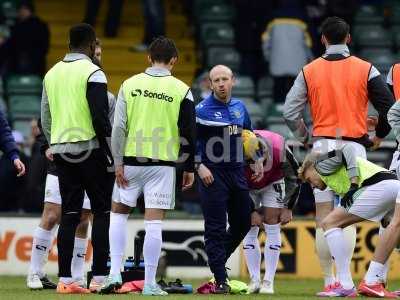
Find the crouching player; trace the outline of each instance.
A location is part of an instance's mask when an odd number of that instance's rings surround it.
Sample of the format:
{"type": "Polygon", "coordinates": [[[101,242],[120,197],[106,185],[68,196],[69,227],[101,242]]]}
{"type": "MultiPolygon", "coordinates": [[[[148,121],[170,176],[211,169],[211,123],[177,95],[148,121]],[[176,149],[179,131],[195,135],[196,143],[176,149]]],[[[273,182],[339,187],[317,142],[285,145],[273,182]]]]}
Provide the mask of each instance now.
{"type": "Polygon", "coordinates": [[[262,284],[260,278],[261,252],[258,239],[259,227],[254,225],[243,240],[243,248],[251,281],[249,285],[249,293],[274,294],[273,283],[279,259],[281,244],[281,237],[280,226],[290,222],[292,218],[292,209],[298,197],[299,191],[299,185],[297,182],[297,176],[298,164],[290,149],[285,146],[284,138],[278,134],[264,130],[255,130],[254,133],[247,130],[243,130],[242,135],[243,140],[245,157],[249,164],[246,168],[246,176],[250,190],[250,195],[254,202],[256,208],[262,207],[263,222],[267,239],[264,250],[265,270],[265,274],[262,284]],[[261,155],[264,159],[264,173],[262,178],[259,182],[254,180],[254,173],[251,169],[251,162],[260,157],[261,155]]]}
{"type": "Polygon", "coordinates": [[[386,290],[384,285],[385,263],[398,242],[400,235],[400,182],[393,173],[360,157],[356,157],[353,145],[347,144],[338,148],[337,150],[319,154],[313,153],[308,154],[299,170],[299,177],[304,181],[308,182],[314,187],[321,189],[330,188],[342,197],[341,206],[336,208],[323,220],[322,225],[329,248],[336,265],[338,282],[334,288],[329,291],[318,293],[322,297],[354,297],[357,293],[351,276],[350,267],[351,258],[343,234],[343,228],[352,224],[366,220],[379,222],[385,217],[395,213],[389,224],[380,236],[374,255],[367,272],[358,289],[359,293],[366,296],[376,297],[397,298],[396,294],[386,290]]]}

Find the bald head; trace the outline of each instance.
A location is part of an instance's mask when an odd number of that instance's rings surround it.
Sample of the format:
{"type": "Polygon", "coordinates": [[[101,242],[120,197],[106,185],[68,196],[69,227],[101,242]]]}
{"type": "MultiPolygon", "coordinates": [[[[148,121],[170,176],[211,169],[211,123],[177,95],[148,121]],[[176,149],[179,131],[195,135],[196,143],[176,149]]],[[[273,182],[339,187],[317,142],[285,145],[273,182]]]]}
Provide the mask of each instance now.
{"type": "Polygon", "coordinates": [[[232,70],[228,67],[224,65],[216,65],[210,70],[209,75],[210,80],[211,84],[211,88],[213,91],[217,99],[225,103],[229,101],[231,97],[231,93],[234,82],[234,78],[232,70]]]}

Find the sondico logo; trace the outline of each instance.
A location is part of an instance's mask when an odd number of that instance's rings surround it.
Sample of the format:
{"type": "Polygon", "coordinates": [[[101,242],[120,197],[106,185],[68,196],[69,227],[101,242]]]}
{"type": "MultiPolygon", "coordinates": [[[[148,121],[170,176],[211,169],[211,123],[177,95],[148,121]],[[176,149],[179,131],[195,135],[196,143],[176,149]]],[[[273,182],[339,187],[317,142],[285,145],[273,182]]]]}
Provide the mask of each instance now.
{"type": "MultiPolygon", "coordinates": [[[[143,97],[156,99],[163,100],[169,102],[173,102],[173,98],[167,95],[168,94],[161,93],[151,92],[147,90],[144,90],[143,97]]],[[[131,92],[131,96],[134,97],[141,96],[142,94],[142,90],[138,89],[135,89],[135,90],[131,92]]]]}

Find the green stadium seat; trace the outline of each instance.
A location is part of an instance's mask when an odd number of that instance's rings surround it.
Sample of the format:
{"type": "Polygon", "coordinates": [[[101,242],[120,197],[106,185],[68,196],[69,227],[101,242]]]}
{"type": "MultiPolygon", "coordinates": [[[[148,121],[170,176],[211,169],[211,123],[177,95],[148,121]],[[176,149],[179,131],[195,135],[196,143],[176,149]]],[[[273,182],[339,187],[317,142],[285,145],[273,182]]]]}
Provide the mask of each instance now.
{"type": "Polygon", "coordinates": [[[400,2],[398,1],[396,1],[396,4],[392,6],[391,10],[391,14],[389,19],[391,24],[394,25],[400,25],[400,2]]]}
{"type": "Polygon", "coordinates": [[[239,76],[235,76],[235,84],[233,87],[232,91],[232,95],[235,97],[250,97],[254,98],[255,94],[255,86],[253,81],[251,77],[237,75],[239,76]]]}
{"type": "Polygon", "coordinates": [[[358,48],[367,47],[392,47],[393,43],[391,32],[379,25],[366,25],[364,26],[359,26],[355,27],[354,32],[355,42],[358,48]]]}
{"type": "Polygon", "coordinates": [[[272,104],[269,108],[266,115],[265,116],[265,120],[267,124],[268,125],[274,123],[280,123],[284,122],[283,115],[283,104],[278,104],[280,105],[274,104],[272,104]]]}
{"type": "Polygon", "coordinates": [[[259,99],[266,97],[272,97],[273,93],[273,85],[274,83],[272,78],[268,76],[264,77],[262,77],[262,78],[258,80],[257,89],[257,95],[259,99]]]}
{"type": "Polygon", "coordinates": [[[234,38],[234,31],[232,25],[225,23],[206,23],[201,26],[201,41],[204,47],[217,46],[233,46],[235,41],[234,38]]]}
{"type": "Polygon", "coordinates": [[[362,50],[359,54],[360,57],[370,62],[382,73],[388,73],[389,70],[392,65],[396,62],[396,58],[394,54],[392,53],[390,49],[376,48],[367,48],[362,50]]]}
{"type": "Polygon", "coordinates": [[[228,23],[233,21],[235,15],[233,6],[231,5],[219,3],[212,3],[212,4],[205,6],[201,6],[201,7],[198,13],[198,19],[200,23],[211,22],[228,22],[228,23]]]}
{"type": "Polygon", "coordinates": [[[12,122],[12,126],[13,130],[16,130],[21,132],[25,138],[26,138],[30,137],[31,133],[31,119],[16,119],[12,122]]]}
{"type": "Polygon", "coordinates": [[[0,3],[0,8],[2,13],[6,20],[7,25],[12,25],[14,24],[17,17],[17,9],[18,1],[14,0],[1,0],[0,3]]]}
{"type": "Polygon", "coordinates": [[[42,80],[39,76],[33,75],[14,75],[7,80],[6,85],[8,95],[23,94],[28,95],[26,94],[35,95],[42,95],[42,80]]]}
{"type": "Polygon", "coordinates": [[[275,132],[281,135],[286,139],[294,139],[294,137],[292,133],[285,123],[279,122],[267,124],[268,128],[268,130],[275,132]]]}
{"type": "Polygon", "coordinates": [[[273,103],[274,102],[272,97],[262,97],[264,98],[259,98],[259,102],[264,115],[265,116],[267,115],[270,108],[273,103]]]}
{"type": "MultiPolygon", "coordinates": [[[[393,26],[391,30],[393,39],[396,49],[400,50],[400,24],[393,26]]],[[[400,19],[400,14],[399,17],[400,19]]]]}
{"type": "Polygon", "coordinates": [[[384,21],[383,13],[380,9],[375,6],[369,5],[362,5],[358,10],[355,16],[355,17],[354,21],[356,25],[363,24],[382,24],[384,21]]]}
{"type": "Polygon", "coordinates": [[[37,118],[40,116],[41,108],[41,98],[37,96],[21,95],[14,95],[9,98],[9,112],[13,119],[18,118],[37,118]]]}
{"type": "Polygon", "coordinates": [[[226,4],[226,0],[194,0],[193,3],[193,9],[196,17],[205,7],[208,7],[214,4],[218,4],[221,5],[226,4]]]}
{"type": "Polygon", "coordinates": [[[215,47],[208,49],[207,53],[207,57],[206,64],[207,68],[211,68],[216,65],[221,64],[225,65],[229,67],[234,71],[238,70],[240,66],[240,56],[238,52],[234,49],[232,48],[215,47]]]}

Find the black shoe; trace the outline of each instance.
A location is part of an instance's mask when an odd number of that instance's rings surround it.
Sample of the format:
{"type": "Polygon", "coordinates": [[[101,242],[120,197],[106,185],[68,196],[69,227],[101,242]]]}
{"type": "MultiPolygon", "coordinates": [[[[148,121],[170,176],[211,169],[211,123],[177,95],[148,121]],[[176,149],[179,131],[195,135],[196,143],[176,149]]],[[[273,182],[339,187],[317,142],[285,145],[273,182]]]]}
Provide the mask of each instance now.
{"type": "Polygon", "coordinates": [[[169,294],[186,294],[187,292],[187,290],[183,285],[180,279],[176,279],[176,281],[167,283],[162,279],[156,283],[161,287],[161,289],[169,294]]]}
{"type": "Polygon", "coordinates": [[[217,283],[216,285],[215,292],[213,293],[218,294],[229,294],[230,292],[230,286],[225,282],[223,283],[217,283]]]}
{"type": "Polygon", "coordinates": [[[43,289],[55,289],[57,288],[57,284],[54,283],[50,281],[47,277],[48,276],[45,276],[41,278],[40,279],[43,286],[43,289]]]}

